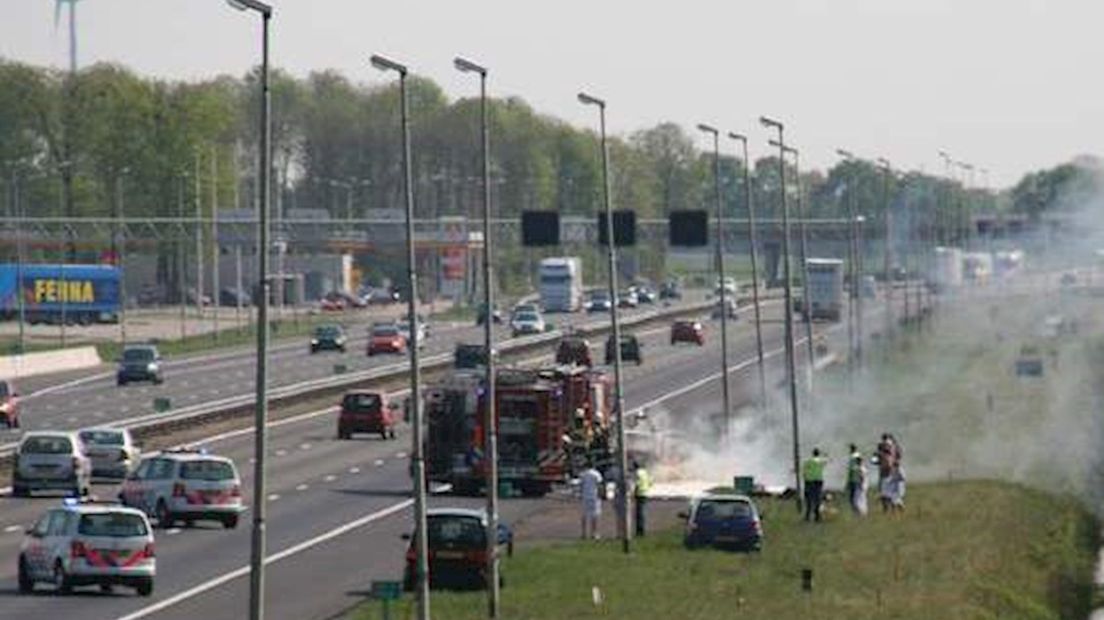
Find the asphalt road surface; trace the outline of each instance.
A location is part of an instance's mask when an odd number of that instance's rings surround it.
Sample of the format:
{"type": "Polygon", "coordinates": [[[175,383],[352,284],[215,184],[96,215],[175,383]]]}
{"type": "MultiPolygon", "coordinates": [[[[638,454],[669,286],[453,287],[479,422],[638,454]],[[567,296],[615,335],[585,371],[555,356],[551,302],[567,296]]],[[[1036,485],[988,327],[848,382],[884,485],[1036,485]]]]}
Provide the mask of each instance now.
{"type": "MultiPolygon", "coordinates": [[[[270,434],[267,599],[268,619],[329,618],[363,599],[371,579],[397,579],[401,574],[405,546],[400,536],[409,529],[410,512],[408,464],[409,434],[402,431],[397,442],[364,437],[348,441],[335,440],[335,415],[329,410],[272,423],[270,434]]],[[[54,498],[0,499],[0,618],[104,618],[235,619],[245,616],[248,587],[249,513],[235,531],[214,524],[157,532],[158,574],[152,598],[138,598],[122,587],[108,595],[91,588],[63,598],[42,585],[33,597],[16,593],[15,567],[23,529],[58,500],[54,498]]],[[[625,376],[627,407],[639,407],[670,396],[665,404],[671,411],[690,407],[715,396],[720,355],[718,321],[707,321],[707,347],[669,346],[666,327],[644,330],[646,364],[628,367],[625,376]]],[[[250,503],[252,436],[247,429],[204,441],[211,450],[234,458],[242,474],[245,499],[250,503]]],[[[754,357],[754,336],[746,310],[730,334],[730,364],[736,365],[754,357]]],[[[218,368],[203,370],[204,364],[176,369],[165,386],[184,381],[181,377],[223,377],[247,361],[234,358],[218,368]]],[[[540,511],[550,499],[507,499],[502,502],[502,517],[509,523],[540,511]]],[[[768,352],[781,348],[780,303],[770,305],[764,330],[768,352]]],[[[754,364],[746,363],[733,382],[737,403],[754,391],[754,364]]],[[[303,358],[302,347],[280,353],[290,358],[279,366],[291,376],[303,358]]],[[[479,498],[433,497],[432,505],[480,505],[479,498]]],[[[110,497],[116,492],[112,485],[96,485],[96,494],[110,497]]],[[[839,336],[843,324],[818,324],[818,330],[829,329],[839,336]]],[[[463,327],[454,335],[461,339],[474,331],[463,327]]],[[[874,320],[878,312],[869,307],[867,317],[874,320]]],[[[439,333],[439,342],[453,339],[439,333]]],[[[102,385],[90,394],[109,389],[102,385]]]]}

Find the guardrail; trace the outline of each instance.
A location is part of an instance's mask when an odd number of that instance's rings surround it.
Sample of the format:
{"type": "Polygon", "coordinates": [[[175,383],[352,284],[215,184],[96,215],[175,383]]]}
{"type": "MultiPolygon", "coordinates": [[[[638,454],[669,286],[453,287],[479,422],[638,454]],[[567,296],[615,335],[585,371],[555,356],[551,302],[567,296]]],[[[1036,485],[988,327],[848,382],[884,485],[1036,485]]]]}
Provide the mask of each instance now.
{"type": "MultiPolygon", "coordinates": [[[[252,393],[240,395],[160,413],[150,413],[108,424],[129,428],[137,440],[172,432],[181,428],[252,414],[255,404],[255,397],[252,393]]],[[[269,392],[269,403],[272,408],[287,407],[302,402],[339,394],[351,388],[378,387],[408,379],[409,364],[399,363],[355,372],[351,372],[272,388],[269,392]]],[[[677,306],[668,306],[622,320],[623,328],[630,329],[658,321],[701,313],[715,305],[714,300],[677,306]]],[[[521,355],[557,342],[565,332],[560,329],[542,334],[517,338],[504,342],[497,350],[499,359],[521,355]]],[[[421,369],[426,375],[451,369],[453,361],[451,353],[441,353],[421,359],[421,369]]],[[[610,329],[605,321],[596,321],[570,329],[572,333],[588,336],[604,335],[610,329]]],[[[13,454],[16,442],[0,446],[0,466],[7,465],[13,454]]]]}

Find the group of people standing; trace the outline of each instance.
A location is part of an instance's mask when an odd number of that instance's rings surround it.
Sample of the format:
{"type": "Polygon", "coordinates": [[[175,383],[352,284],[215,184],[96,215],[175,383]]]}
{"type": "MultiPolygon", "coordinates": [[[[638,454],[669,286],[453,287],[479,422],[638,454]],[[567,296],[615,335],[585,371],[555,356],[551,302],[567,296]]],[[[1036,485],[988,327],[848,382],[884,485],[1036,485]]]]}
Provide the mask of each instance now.
{"type": "MultiPolygon", "coordinates": [[[[877,490],[883,513],[899,513],[904,511],[905,477],[902,465],[903,453],[900,442],[890,433],[884,433],[877,445],[870,462],[878,468],[877,490]]],[[[804,519],[820,521],[824,499],[824,469],[829,459],[817,448],[813,449],[812,456],[803,463],[802,474],[804,485],[804,519]]],[[[846,492],[853,513],[864,517],[868,512],[867,496],[869,485],[866,463],[862,454],[855,444],[851,444],[847,463],[846,492]]]]}
{"type": "MultiPolygon", "coordinates": [[[[582,508],[582,539],[599,539],[598,531],[602,510],[602,505],[606,498],[606,480],[592,461],[588,461],[586,468],[581,472],[579,479],[582,508]]],[[[643,465],[634,460],[631,464],[630,475],[626,481],[632,502],[635,527],[635,535],[639,537],[645,534],[647,500],[652,483],[650,474],[643,465]]],[[[619,497],[614,499],[619,510],[618,517],[620,523],[626,516],[620,512],[621,501],[619,497]]],[[[609,479],[617,480],[617,470],[609,471],[609,479]]]]}

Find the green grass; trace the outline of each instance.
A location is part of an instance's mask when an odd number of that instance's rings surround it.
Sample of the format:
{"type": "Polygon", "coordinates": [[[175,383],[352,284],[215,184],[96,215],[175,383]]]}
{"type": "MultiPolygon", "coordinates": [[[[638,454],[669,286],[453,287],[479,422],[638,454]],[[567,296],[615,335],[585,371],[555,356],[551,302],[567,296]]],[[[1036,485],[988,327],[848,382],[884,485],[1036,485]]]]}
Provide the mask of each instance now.
{"type": "MultiPolygon", "coordinates": [[[[801,523],[791,502],[764,502],[766,541],[762,553],[749,555],[707,550],[685,551],[677,529],[640,540],[631,556],[622,555],[617,541],[566,544],[518,551],[503,567],[502,616],[510,619],[613,618],[814,618],[833,619],[882,618],[927,620],[933,618],[1054,619],[1087,617],[1092,599],[1091,579],[1099,525],[1075,500],[1011,484],[983,481],[918,484],[910,488],[908,512],[899,518],[875,514],[863,520],[835,513],[822,525],[801,523]],[[801,569],[814,570],[813,591],[801,591],[801,569]],[[602,602],[594,604],[593,588],[600,589],[602,602]]],[[[485,595],[481,593],[433,592],[433,616],[448,619],[485,618],[485,595]]],[[[370,601],[351,613],[354,620],[379,618],[378,604],[370,601]]],[[[410,617],[412,601],[403,599],[398,617],[410,617]]]]}

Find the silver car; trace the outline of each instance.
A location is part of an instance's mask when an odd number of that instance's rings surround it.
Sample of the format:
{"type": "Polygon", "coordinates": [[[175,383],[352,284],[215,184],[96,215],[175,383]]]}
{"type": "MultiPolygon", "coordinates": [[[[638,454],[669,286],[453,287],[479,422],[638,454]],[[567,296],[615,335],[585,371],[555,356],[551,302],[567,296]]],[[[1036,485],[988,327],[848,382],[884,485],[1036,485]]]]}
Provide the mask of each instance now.
{"type": "Polygon", "coordinates": [[[24,435],[16,450],[12,476],[12,495],[16,497],[26,497],[32,492],[42,490],[62,490],[83,496],[88,494],[91,480],[91,462],[84,452],[76,433],[55,431],[33,431],[24,435]]]}
{"type": "Polygon", "coordinates": [[[244,508],[241,495],[241,481],[233,461],[229,458],[207,454],[203,450],[180,449],[168,451],[143,459],[133,473],[124,480],[119,496],[123,504],[138,509],[156,518],[159,528],[169,528],[179,520],[190,526],[196,520],[220,521],[225,528],[235,528],[244,508]]]}
{"type": "Polygon", "coordinates": [[[52,583],[58,593],[69,594],[74,586],[97,585],[105,592],[110,592],[114,585],[134,587],[141,596],[151,596],[156,569],[153,533],[146,516],[139,511],[113,504],[87,503],[68,497],[64,506],[49,510],[28,531],[20,550],[18,562],[18,586],[20,594],[32,593],[37,582],[52,583]]]}
{"type": "Polygon", "coordinates": [[[92,477],[117,478],[125,478],[138,463],[139,449],[135,444],[129,431],[124,429],[105,427],[96,427],[79,430],[78,435],[86,454],[91,461],[92,477]]]}

